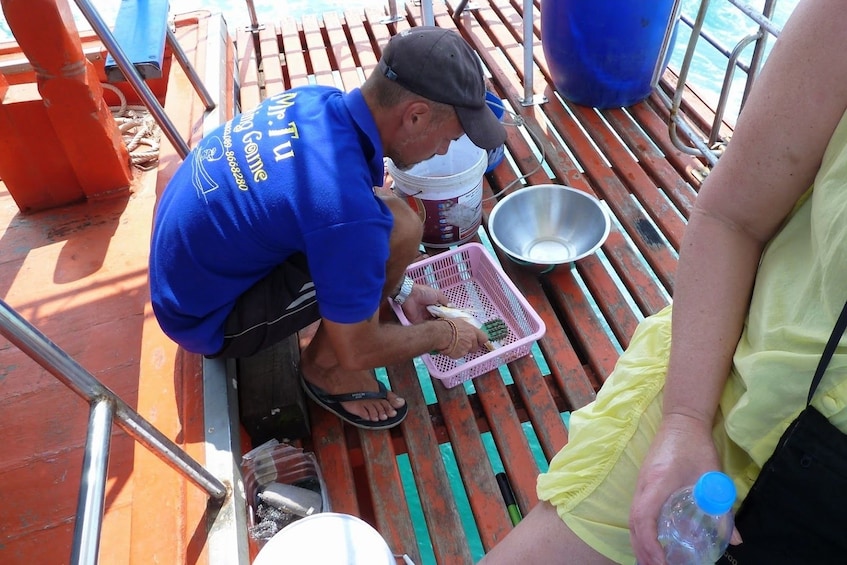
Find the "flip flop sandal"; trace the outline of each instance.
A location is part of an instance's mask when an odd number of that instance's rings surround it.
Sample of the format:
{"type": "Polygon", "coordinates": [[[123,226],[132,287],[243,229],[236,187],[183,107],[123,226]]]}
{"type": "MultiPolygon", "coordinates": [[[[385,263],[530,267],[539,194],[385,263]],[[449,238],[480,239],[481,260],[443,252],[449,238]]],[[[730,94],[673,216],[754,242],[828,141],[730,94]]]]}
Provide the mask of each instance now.
{"type": "Polygon", "coordinates": [[[317,404],[340,418],[351,425],[364,429],[382,430],[394,427],[404,420],[408,412],[408,405],[404,404],[401,408],[396,408],[397,414],[385,420],[371,421],[351,413],[342,407],[342,402],[370,399],[386,399],[388,391],[384,384],[377,380],[379,392],[367,391],[332,395],[315,385],[313,385],[300,376],[301,384],[308,396],[317,404]]]}

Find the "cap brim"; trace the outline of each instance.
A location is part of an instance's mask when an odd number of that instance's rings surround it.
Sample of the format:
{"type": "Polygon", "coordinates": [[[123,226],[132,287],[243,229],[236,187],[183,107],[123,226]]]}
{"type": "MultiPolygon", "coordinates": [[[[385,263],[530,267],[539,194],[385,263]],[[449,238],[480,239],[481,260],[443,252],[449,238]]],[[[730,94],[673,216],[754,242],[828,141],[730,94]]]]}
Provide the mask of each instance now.
{"type": "Polygon", "coordinates": [[[488,150],[496,149],[506,141],[506,129],[487,104],[477,108],[454,106],[459,120],[465,132],[471,141],[480,148],[488,150]]]}

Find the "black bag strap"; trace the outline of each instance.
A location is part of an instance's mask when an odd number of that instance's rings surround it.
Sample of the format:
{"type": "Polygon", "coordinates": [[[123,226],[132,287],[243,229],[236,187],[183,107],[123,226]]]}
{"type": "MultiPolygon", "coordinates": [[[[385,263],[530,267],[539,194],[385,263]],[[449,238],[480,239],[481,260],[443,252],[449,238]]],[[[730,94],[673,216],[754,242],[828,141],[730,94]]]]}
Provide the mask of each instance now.
{"type": "Polygon", "coordinates": [[[815,391],[820,382],[832,356],[839,342],[847,327],[847,303],[845,303],[829,339],[826,345],[818,365],[811,384],[807,399],[807,406],[810,404],[815,391]]]}

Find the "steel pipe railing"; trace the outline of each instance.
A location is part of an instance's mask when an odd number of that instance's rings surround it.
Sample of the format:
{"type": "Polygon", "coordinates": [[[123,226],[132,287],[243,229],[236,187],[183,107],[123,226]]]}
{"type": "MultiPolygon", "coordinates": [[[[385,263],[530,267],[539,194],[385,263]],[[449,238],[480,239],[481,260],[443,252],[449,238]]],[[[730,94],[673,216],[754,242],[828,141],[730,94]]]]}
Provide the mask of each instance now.
{"type": "Polygon", "coordinates": [[[166,39],[172,50],[173,54],[180,66],[188,77],[190,82],[199,96],[207,111],[213,110],[216,106],[215,102],[197,73],[175,35],[173,30],[169,27],[167,31],[166,39]]]}
{"type": "Polygon", "coordinates": [[[523,28],[523,57],[524,71],[523,76],[524,96],[520,101],[522,106],[528,106],[539,103],[543,103],[547,101],[545,96],[541,95],[537,96],[534,93],[534,73],[533,69],[534,59],[534,54],[533,50],[534,42],[534,4],[533,0],[524,0],[522,24],[523,28]]]}
{"type": "Polygon", "coordinates": [[[99,543],[105,506],[105,495],[112,425],[114,416],[114,405],[110,399],[103,398],[91,403],[86,444],[83,462],[82,476],[77,508],[77,517],[74,528],[71,562],[76,565],[97,565],[99,553],[99,543]]]}
{"type": "MultiPolygon", "coordinates": [[[[138,95],[165,135],[182,159],[186,157],[190,150],[187,144],[165,112],[162,106],[118,43],[114,35],[100,15],[89,0],[74,0],[80,11],[89,23],[115,61],[124,76],[138,95]]],[[[180,65],[187,74],[192,84],[202,99],[207,111],[215,108],[215,103],[206,90],[177,41],[172,31],[168,28],[167,39],[180,65]]]]}
{"type": "Polygon", "coordinates": [[[115,37],[98,12],[88,0],[74,0],[80,11],[87,20],[108,51],[115,60],[118,67],[126,78],[159,125],[165,135],[183,159],[188,155],[189,147],[163,109],[149,87],[119,45],[115,37]]]}
{"type": "MultiPolygon", "coordinates": [[[[389,15],[381,20],[379,21],[382,23],[391,23],[398,22],[404,18],[398,14],[397,4],[397,0],[388,0],[389,15]]],[[[424,2],[430,1],[432,0],[421,0],[424,2]]]]}
{"type": "Polygon", "coordinates": [[[56,377],[61,382],[92,405],[90,416],[82,481],[78,504],[73,551],[80,560],[73,563],[96,563],[102,517],[108,445],[113,412],[119,426],[135,439],[192,482],[207,492],[214,501],[222,503],[229,494],[226,486],[153,426],[36,328],[22,317],[0,298],[0,331],[10,342],[56,377]]]}
{"type": "Polygon", "coordinates": [[[775,9],[776,0],[766,0],[761,11],[754,8],[743,0],[726,0],[759,25],[759,32],[742,38],[731,52],[718,45],[705,34],[702,29],[711,0],[702,0],[692,28],[691,35],[681,65],[677,86],[671,99],[659,92],[670,111],[669,123],[669,132],[672,142],[680,151],[692,155],[703,156],[710,166],[714,166],[719,158],[719,152],[711,149],[719,137],[720,127],[723,121],[728,96],[735,68],[743,67],[738,61],[742,50],[751,43],[755,42],[754,52],[749,66],[746,70],[747,74],[744,93],[741,102],[742,107],[755,80],[764,57],[766,42],[768,35],[778,36],[782,29],[771,20],[775,9]],[[682,117],[681,104],[696,45],[702,36],[728,58],[727,68],[721,90],[713,124],[707,140],[700,140],[691,127],[687,125],[682,117]],[[692,144],[685,143],[680,137],[677,131],[682,131],[692,144]]]}

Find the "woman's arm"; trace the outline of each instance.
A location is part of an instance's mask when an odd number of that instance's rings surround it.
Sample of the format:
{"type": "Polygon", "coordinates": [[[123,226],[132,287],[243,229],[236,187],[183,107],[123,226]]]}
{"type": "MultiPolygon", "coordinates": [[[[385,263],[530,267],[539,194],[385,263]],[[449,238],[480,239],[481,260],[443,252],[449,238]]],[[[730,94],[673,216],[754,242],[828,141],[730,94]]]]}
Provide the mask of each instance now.
{"type": "Polygon", "coordinates": [[[675,286],[671,355],[664,395],[664,419],[641,471],[631,514],[632,544],[641,565],[664,562],[656,538],[656,521],[660,506],[672,491],[695,480],[701,472],[719,465],[711,434],[714,417],[743,325],[761,253],[802,194],[811,186],[828,142],[847,105],[847,12],[839,0],[802,0],[787,23],[751,93],[726,151],[702,186],[682,242],[675,286]]]}

